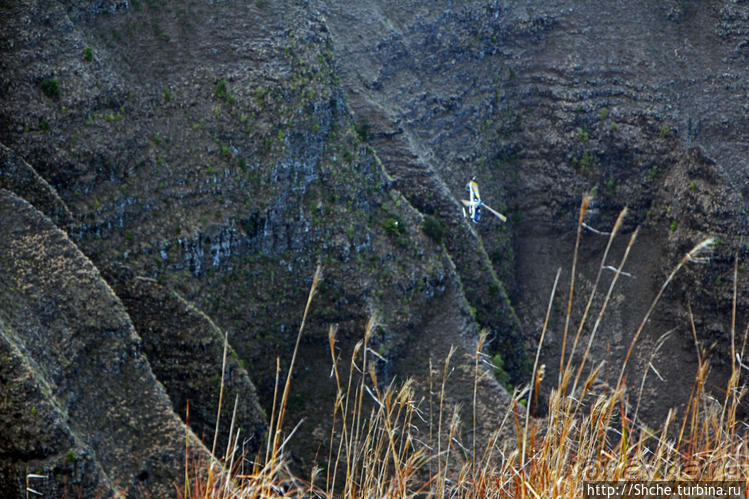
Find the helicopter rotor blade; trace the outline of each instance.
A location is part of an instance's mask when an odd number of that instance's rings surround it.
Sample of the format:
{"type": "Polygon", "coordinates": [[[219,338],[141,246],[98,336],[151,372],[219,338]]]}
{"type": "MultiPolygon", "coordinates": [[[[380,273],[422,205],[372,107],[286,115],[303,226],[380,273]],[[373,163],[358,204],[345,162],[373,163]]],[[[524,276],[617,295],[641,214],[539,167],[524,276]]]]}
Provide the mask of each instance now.
{"type": "Polygon", "coordinates": [[[482,202],[481,205],[487,209],[496,216],[503,222],[507,222],[507,218],[503,215],[497,211],[482,202]]]}

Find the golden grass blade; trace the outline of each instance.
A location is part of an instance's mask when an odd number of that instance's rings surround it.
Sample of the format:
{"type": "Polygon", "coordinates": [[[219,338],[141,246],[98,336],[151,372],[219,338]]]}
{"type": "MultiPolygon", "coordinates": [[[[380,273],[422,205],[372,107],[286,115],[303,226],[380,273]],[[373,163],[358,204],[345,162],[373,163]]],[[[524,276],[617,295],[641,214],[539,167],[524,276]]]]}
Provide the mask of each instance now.
{"type": "Polygon", "coordinates": [[[208,483],[206,491],[211,490],[215,460],[215,454],[220,424],[220,420],[225,382],[227,353],[228,345],[228,330],[224,329],[224,341],[222,358],[221,379],[219,394],[219,398],[213,442],[211,450],[211,466],[209,470],[208,483]]]}
{"type": "Polygon", "coordinates": [[[709,238],[699,243],[686,254],[673,270],[661,287],[646,313],[631,342],[622,365],[619,377],[617,381],[616,388],[620,387],[630,358],[639,337],[661,297],[663,293],[680,269],[688,262],[705,263],[710,259],[704,254],[711,249],[715,242],[715,238],[709,238]]]}
{"type": "Polygon", "coordinates": [[[275,428],[273,450],[272,456],[276,456],[280,439],[280,433],[283,427],[290,388],[292,376],[301,338],[312,301],[321,277],[322,267],[318,265],[315,272],[300,326],[292,356],[288,370],[281,401],[278,417],[275,428]]]}
{"type": "MultiPolygon", "coordinates": [[[[577,330],[571,351],[565,367],[565,371],[569,371],[577,346],[580,337],[585,324],[596,293],[601,276],[606,263],[611,246],[622,225],[628,211],[626,207],[621,210],[616,220],[613,228],[609,235],[606,247],[603,254],[591,292],[577,330]]],[[[614,281],[618,278],[622,271],[623,261],[615,270],[616,274],[614,281]]],[[[563,392],[566,392],[566,383],[559,390],[563,392]]],[[[633,244],[634,240],[632,239],[628,248],[633,244]]],[[[563,381],[566,378],[562,376],[563,381]]],[[[572,391],[574,394],[574,387],[572,391]]],[[[604,304],[604,310],[606,301],[604,304]]]]}
{"type": "Polygon", "coordinates": [[[487,337],[487,330],[482,330],[479,336],[474,353],[474,373],[473,396],[472,406],[473,410],[472,418],[473,420],[472,447],[472,477],[475,483],[477,479],[476,472],[477,474],[476,463],[477,463],[476,456],[477,424],[477,398],[479,375],[479,363],[482,353],[483,345],[487,337]]]}
{"type": "Polygon", "coordinates": [[[584,218],[588,206],[592,198],[589,194],[582,198],[578,223],[575,247],[573,255],[573,259],[567,308],[567,312],[563,334],[559,373],[559,384],[562,385],[563,376],[565,365],[564,361],[565,357],[567,339],[574,295],[574,290],[576,271],[581,236],[584,218]]]}
{"type": "MultiPolygon", "coordinates": [[[[639,227],[637,227],[631,236],[620,263],[611,282],[602,306],[597,317],[585,351],[581,359],[573,385],[572,392],[574,394],[579,380],[591,349],[593,341],[599,328],[603,318],[612,293],[624,266],[628,258],[630,251],[634,244],[639,232],[639,227]]],[[[617,230],[615,226],[615,230],[611,232],[613,236],[617,230]]],[[[626,212],[623,209],[622,215],[626,212]]],[[[619,224],[620,220],[616,222],[619,224]]]]}
{"type": "MultiPolygon", "coordinates": [[[[536,351],[531,379],[535,381],[537,374],[539,360],[541,350],[545,337],[553,305],[553,301],[555,296],[556,290],[561,272],[561,268],[559,268],[556,273],[555,279],[552,288],[540,339],[536,351]]],[[[534,395],[534,391],[535,385],[532,383],[527,402],[522,444],[520,467],[522,470],[525,466],[525,457],[526,451],[527,435],[529,424],[532,395],[534,395]]]]}

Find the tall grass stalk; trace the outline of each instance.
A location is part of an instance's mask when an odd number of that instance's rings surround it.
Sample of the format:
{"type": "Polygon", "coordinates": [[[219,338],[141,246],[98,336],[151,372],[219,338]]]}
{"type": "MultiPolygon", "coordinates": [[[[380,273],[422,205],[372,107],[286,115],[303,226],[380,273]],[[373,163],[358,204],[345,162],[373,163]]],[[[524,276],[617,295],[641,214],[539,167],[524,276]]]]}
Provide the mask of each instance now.
{"type": "Polygon", "coordinates": [[[707,263],[710,259],[706,255],[711,249],[715,241],[714,238],[708,238],[698,244],[688,252],[684,256],[670,274],[662,285],[641,322],[630,344],[621,367],[620,374],[616,384],[617,388],[620,387],[630,358],[638,339],[665,290],[672,281],[681,268],[688,262],[707,263]]]}
{"type": "MultiPolygon", "coordinates": [[[[613,242],[621,227],[627,212],[626,206],[620,213],[609,236],[606,247],[603,254],[590,295],[581,318],[567,363],[564,367],[566,373],[570,371],[577,345],[585,324],[591,307],[595,297],[603,270],[606,266],[607,258],[613,242]]],[[[603,304],[608,304],[608,298],[621,272],[623,264],[626,260],[626,256],[617,268],[615,276],[611,284],[609,294],[603,304]]],[[[578,228],[580,232],[582,225],[582,217],[584,214],[581,208],[581,215],[578,228]]],[[[566,321],[569,322],[570,318],[571,308],[568,308],[568,315],[566,321]]],[[[562,383],[562,391],[566,391],[566,383],[562,383]]],[[[601,310],[600,316],[602,316],[605,309],[605,305],[601,310]]],[[[563,373],[561,379],[566,380],[565,372],[563,373]]],[[[629,249],[634,241],[633,239],[627,249],[629,249]]],[[[595,336],[591,333],[591,339],[595,336]]],[[[577,378],[574,384],[577,385],[577,378]]],[[[627,251],[624,255],[629,255],[627,251]]],[[[583,355],[583,360],[586,356],[587,355],[583,355]]]]}
{"type": "Polygon", "coordinates": [[[561,272],[561,267],[557,271],[550,296],[539,342],[536,352],[532,374],[533,383],[531,385],[532,389],[529,393],[526,411],[520,464],[521,468],[525,468],[525,462],[526,448],[530,417],[530,412],[532,407],[531,400],[537,397],[538,385],[540,384],[536,382],[538,374],[538,365],[541,351],[547,330],[557,286],[561,272]]]}
{"type": "Polygon", "coordinates": [[[564,361],[565,357],[567,339],[572,309],[574,294],[576,271],[581,237],[585,214],[588,206],[592,198],[589,194],[582,198],[577,229],[576,239],[570,279],[570,287],[568,297],[567,311],[566,316],[561,350],[559,374],[559,384],[563,385],[563,377],[565,370],[565,365],[564,361]]]}

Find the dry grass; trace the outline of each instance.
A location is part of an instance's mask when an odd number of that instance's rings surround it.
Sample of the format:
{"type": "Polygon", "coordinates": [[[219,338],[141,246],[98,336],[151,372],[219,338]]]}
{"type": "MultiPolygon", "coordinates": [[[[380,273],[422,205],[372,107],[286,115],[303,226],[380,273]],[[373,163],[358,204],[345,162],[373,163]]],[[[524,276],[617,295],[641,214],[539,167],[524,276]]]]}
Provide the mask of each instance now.
{"type": "MultiPolygon", "coordinates": [[[[515,392],[512,404],[492,435],[472,439],[467,448],[460,440],[460,408],[446,402],[445,391],[454,350],[447,357],[439,370],[429,364],[428,400],[418,399],[414,381],[383,387],[378,381],[369,338],[376,321],[373,317],[368,324],[363,338],[355,347],[348,365],[341,366],[336,351],[336,329],[329,332],[329,344],[338,395],[332,408],[327,470],[315,469],[307,480],[296,478],[286,468],[283,449],[295,431],[284,434],[285,409],[297,350],[295,350],[280,400],[275,402],[265,455],[249,460],[237,450],[238,432],[229,439],[234,443],[219,462],[195,463],[186,448],[186,471],[183,497],[266,497],[270,496],[353,497],[457,496],[462,497],[581,497],[584,481],[653,480],[739,480],[749,487],[749,454],[744,423],[738,420],[737,411],[745,391],[741,375],[746,333],[740,346],[735,344],[735,309],[731,319],[732,371],[722,403],[710,403],[705,391],[709,362],[698,346],[696,329],[692,328],[699,366],[685,413],[670,411],[661,428],[653,431],[637,420],[642,385],[633,406],[625,381],[627,366],[637,341],[663,293],[680,269],[689,263],[705,263],[713,240],[700,242],[681,259],[661,287],[631,341],[616,383],[610,387],[598,377],[605,364],[594,365],[583,379],[591,348],[614,288],[638,233],[634,231],[594,322],[585,350],[573,366],[573,360],[599,284],[599,271],[566,360],[562,357],[558,385],[549,398],[549,416],[541,420],[530,417],[531,402],[523,406],[521,400],[535,401],[543,371],[538,362],[560,273],[557,273],[529,387],[515,392]],[[499,437],[508,427],[515,432],[514,442],[499,437]],[[218,464],[224,472],[213,473],[218,464]]],[[[475,435],[478,379],[484,374],[480,366],[484,336],[479,337],[473,358],[475,378],[471,424],[475,435]]],[[[564,331],[565,344],[570,326],[574,283],[572,279],[564,331]]],[[[600,268],[605,264],[611,243],[621,228],[624,210],[614,226],[600,268]]],[[[299,333],[300,338],[321,271],[317,270],[299,333]]],[[[586,197],[581,207],[579,229],[588,201],[586,197]]],[[[577,264],[578,237],[573,267],[577,264]]]]}

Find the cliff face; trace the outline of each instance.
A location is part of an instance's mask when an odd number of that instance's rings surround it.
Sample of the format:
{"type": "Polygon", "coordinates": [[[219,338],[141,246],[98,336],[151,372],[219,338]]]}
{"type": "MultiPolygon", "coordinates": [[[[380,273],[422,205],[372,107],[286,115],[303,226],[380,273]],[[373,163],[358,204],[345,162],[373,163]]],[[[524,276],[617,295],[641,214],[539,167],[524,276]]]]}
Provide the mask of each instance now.
{"type": "MultiPolygon", "coordinates": [[[[141,471],[133,462],[102,457],[86,423],[75,421],[96,402],[57,403],[79,397],[78,374],[56,370],[55,324],[62,321],[82,346],[99,337],[77,307],[97,308],[103,325],[112,320],[136,351],[137,376],[159,401],[150,417],[179,434],[187,400],[195,412],[191,427],[201,438],[212,431],[224,331],[232,347],[228,379],[233,393],[245,394],[241,417],[256,446],[265,424],[261,408],[271,409],[277,357],[288,362],[314,269],[320,263],[325,272],[305,335],[290,405],[291,418],[308,417],[297,438],[296,458],[306,467],[320,444],[336,389],[329,379],[328,325],[338,323],[344,355],[361,336],[366,318],[377,313],[379,324],[371,341],[382,379],[424,374],[431,359],[441,362],[452,343],[470,353],[480,328],[486,328],[513,384],[528,380],[528,350],[538,335],[556,267],[570,268],[580,199],[589,190],[596,193],[586,224],[607,231],[623,206],[630,207],[623,233],[642,227],[630,260],[593,350],[593,363],[608,358],[617,366],[644,311],[675,263],[700,239],[712,234],[721,238],[710,266],[689,266],[670,287],[634,358],[631,380],[645,372],[658,336],[677,327],[652,362],[669,383],[693,369],[693,339],[685,321],[691,303],[701,342],[718,345],[714,358],[716,383],[726,376],[733,254],[745,258],[746,67],[749,8],[745,2],[598,2],[593,6],[570,1],[512,2],[289,1],[221,2],[117,1],[52,3],[17,0],[0,5],[0,161],[0,181],[10,213],[24,229],[9,229],[0,278],[9,283],[22,265],[29,276],[41,275],[37,293],[66,307],[14,309],[14,296],[0,302],[3,332],[2,383],[14,383],[14,408],[0,414],[29,440],[4,453],[2,483],[21,487],[23,470],[40,460],[85,490],[128,487],[138,475],[153,491],[170,482],[172,475],[141,471]],[[485,201],[509,216],[509,223],[468,224],[459,209],[465,182],[476,175],[485,201]],[[47,251],[68,253],[88,278],[75,293],[63,293],[68,275],[28,268],[47,251]],[[35,354],[10,318],[41,321],[33,343],[46,346],[35,354]],[[93,471],[83,476],[65,458],[68,447],[93,471]],[[38,402],[39,422],[19,408],[28,398],[38,402]],[[42,434],[56,443],[28,455],[19,449],[37,449],[42,434]],[[36,233],[56,234],[37,248],[36,233]],[[43,384],[66,381],[51,395],[43,384]],[[81,303],[83,292],[97,296],[81,303]]],[[[664,400],[662,381],[649,377],[646,417],[656,420],[687,397],[691,384],[674,384],[664,400]]],[[[577,288],[586,299],[598,268],[605,237],[585,231],[577,288]]],[[[566,295],[559,295],[544,356],[550,368],[558,363],[566,295]]],[[[493,380],[482,391],[487,424],[503,410],[507,395],[493,380]]],[[[112,427],[107,445],[123,453],[133,437],[112,427]]],[[[457,375],[450,400],[458,402],[472,382],[457,375]]],[[[627,241],[616,241],[609,265],[618,263],[627,241]]],[[[152,457],[150,436],[135,450],[152,457]]],[[[108,391],[120,397],[117,377],[108,391]]],[[[93,354],[80,345],[81,360],[93,354]]],[[[93,370],[90,379],[109,379],[93,370]]]]}
{"type": "MultiPolygon", "coordinates": [[[[429,357],[441,362],[453,343],[464,353],[472,350],[478,331],[450,257],[436,240],[423,232],[424,219],[394,187],[378,156],[354,126],[334,64],[333,48],[323,19],[310,8],[292,3],[173,4],[166,2],[37,4],[18,2],[3,6],[3,108],[0,117],[0,140],[31,165],[71,216],[61,222],[75,245],[98,267],[125,306],[124,312],[135,328],[150,371],[164,386],[174,412],[182,418],[190,400],[192,429],[210,444],[221,365],[222,333],[227,332],[231,346],[227,378],[230,388],[243,396],[244,435],[253,435],[247,452],[253,453],[265,424],[258,402],[269,412],[275,381],[277,356],[288,363],[314,269],[319,263],[325,270],[299,356],[301,364],[289,403],[290,419],[308,418],[297,434],[295,457],[305,467],[319,446],[335,396],[327,340],[328,326],[338,324],[342,355],[347,355],[372,314],[379,318],[369,346],[383,358],[376,367],[385,382],[405,372],[426,375],[429,357]],[[434,322],[431,311],[439,306],[444,320],[434,322]]],[[[496,381],[489,381],[486,400],[489,413],[503,410],[507,396],[496,381]]],[[[28,461],[19,456],[6,474],[8,482],[21,483],[28,461]]],[[[173,477],[149,474],[153,491],[173,477]]],[[[30,190],[19,188],[17,194],[41,205],[30,190]]],[[[106,464],[101,468],[109,477],[125,473],[106,464]]],[[[111,446],[127,448],[128,435],[111,446]]],[[[455,402],[465,390],[455,390],[455,402]]]]}
{"type": "MultiPolygon", "coordinates": [[[[732,266],[734,254],[746,258],[746,143],[746,36],[749,11],[745,2],[608,2],[441,2],[321,2],[316,3],[327,19],[348,101],[357,119],[369,123],[374,145],[396,185],[421,212],[435,213],[451,228],[446,245],[466,288],[466,296],[474,308],[488,311],[477,319],[495,332],[500,352],[512,344],[512,328],[497,323],[502,308],[484,303],[491,272],[476,272],[469,259],[490,263],[511,299],[525,335],[538,338],[555,270],[565,268],[560,289],[568,288],[580,200],[587,191],[595,195],[585,223],[601,231],[609,231],[623,206],[630,208],[623,235],[605,265],[618,265],[629,235],[638,224],[642,228],[625,270],[634,276],[621,280],[592,351],[594,363],[606,359],[618,367],[634,332],[661,284],[685,253],[705,237],[714,236],[719,242],[709,266],[689,265],[669,288],[640,344],[630,376],[638,384],[650,360],[669,383],[692,376],[696,356],[687,311],[691,304],[702,349],[714,343],[715,383],[722,383],[729,368],[732,266]],[[490,221],[464,231],[453,222],[466,181],[476,175],[486,202],[510,214],[510,224],[501,228],[490,221]],[[657,338],[674,326],[676,330],[651,360],[657,338]],[[462,245],[478,249],[479,256],[468,258],[462,245]]],[[[586,230],[583,235],[573,330],[592,287],[607,238],[586,230]]],[[[689,395],[690,383],[666,386],[654,376],[649,376],[646,417],[657,422],[689,395]]],[[[567,296],[562,292],[556,301],[544,360],[554,374],[546,378],[556,384],[567,296]]],[[[606,289],[613,273],[607,272],[599,289],[606,289]]],[[[740,290],[747,279],[740,271],[740,290]]],[[[739,296],[739,311],[747,297],[739,296]]]]}

